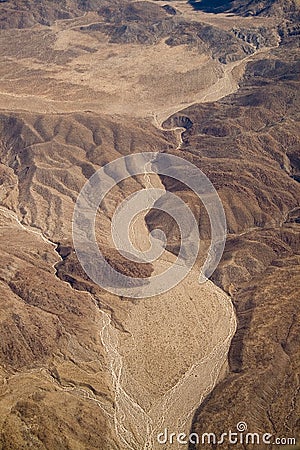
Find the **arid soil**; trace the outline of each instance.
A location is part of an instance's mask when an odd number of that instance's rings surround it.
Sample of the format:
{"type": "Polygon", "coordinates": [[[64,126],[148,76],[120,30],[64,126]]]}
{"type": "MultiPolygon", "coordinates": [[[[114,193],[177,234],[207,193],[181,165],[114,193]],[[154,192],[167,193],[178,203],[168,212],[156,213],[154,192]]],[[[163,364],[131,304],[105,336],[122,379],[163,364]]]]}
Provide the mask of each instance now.
{"type": "MultiPolygon", "coordinates": [[[[172,432],[220,434],[244,420],[252,432],[268,432],[276,436],[296,437],[299,433],[299,269],[300,160],[297,121],[297,3],[276,1],[261,10],[251,4],[252,16],[236,2],[225,2],[218,14],[207,11],[205,0],[201,6],[178,1],[118,1],[76,0],[31,2],[24,0],[10,0],[0,3],[1,39],[0,218],[0,292],[0,449],[69,450],[125,450],[189,448],[178,444],[158,444],[157,434],[167,428],[172,432]],[[169,292],[149,299],[135,300],[114,295],[92,282],[81,268],[72,245],[72,222],[74,205],[82,186],[98,168],[119,157],[140,152],[161,152],[180,156],[196,164],[212,181],[224,205],[229,233],[222,261],[210,280],[199,286],[198,275],[210,241],[210,224],[203,207],[191,192],[173,179],[143,173],[116,186],[101,205],[96,223],[97,241],[109,263],[123,273],[142,277],[161,272],[174,263],[178,249],[178,231],[172,220],[155,208],[141,216],[132,224],[131,237],[138,248],[148,249],[148,229],[162,228],[168,239],[167,251],[157,262],[141,265],[129,262],[114,249],[110,230],[113,212],[126,196],[140,189],[157,186],[175,193],[186,201],[199,223],[201,254],[193,270],[184,281],[169,292]]],[[[196,449],[215,448],[214,444],[200,444],[196,449]]]]}

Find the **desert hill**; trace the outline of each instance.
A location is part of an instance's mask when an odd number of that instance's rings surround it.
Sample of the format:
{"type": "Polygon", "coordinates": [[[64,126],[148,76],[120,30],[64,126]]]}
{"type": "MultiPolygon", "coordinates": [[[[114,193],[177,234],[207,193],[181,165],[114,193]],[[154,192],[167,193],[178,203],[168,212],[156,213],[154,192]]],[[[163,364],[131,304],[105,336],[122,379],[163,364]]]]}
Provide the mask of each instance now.
{"type": "MultiPolygon", "coordinates": [[[[191,160],[205,171],[218,187],[228,218],[229,235],[223,259],[213,278],[216,283],[231,294],[238,313],[238,330],[233,340],[229,356],[230,373],[199,409],[194,419],[193,431],[198,433],[213,432],[217,428],[232,429],[242,416],[250,430],[268,430],[272,433],[287,434],[293,429],[294,434],[298,435],[297,408],[291,399],[297,397],[297,380],[299,353],[299,306],[297,301],[299,280],[299,197],[299,129],[295,121],[299,110],[299,96],[298,61],[292,37],[287,44],[271,51],[268,57],[248,64],[239,91],[217,102],[204,105],[194,105],[169,118],[164,124],[165,128],[183,123],[182,116],[189,126],[185,126],[181,148],[175,152],[191,160]],[[239,405],[233,407],[233,400],[239,405]]],[[[183,197],[188,195],[171,180],[164,179],[165,186],[183,197]]],[[[147,216],[151,228],[155,226],[157,217],[154,212],[147,216]]],[[[204,240],[206,237],[207,219],[203,218],[202,224],[204,240]]],[[[207,444],[196,448],[214,448],[207,444]]]]}

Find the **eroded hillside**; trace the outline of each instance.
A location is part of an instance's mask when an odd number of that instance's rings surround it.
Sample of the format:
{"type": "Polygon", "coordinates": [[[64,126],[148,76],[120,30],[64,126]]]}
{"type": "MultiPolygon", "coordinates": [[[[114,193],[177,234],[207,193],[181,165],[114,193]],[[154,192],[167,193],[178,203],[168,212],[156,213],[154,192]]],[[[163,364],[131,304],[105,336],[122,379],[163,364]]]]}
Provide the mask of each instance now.
{"type": "MultiPolygon", "coordinates": [[[[166,427],[175,432],[220,432],[234,427],[243,419],[252,430],[292,436],[299,434],[297,393],[299,388],[299,303],[299,196],[298,85],[296,2],[270,2],[263,7],[251,1],[246,8],[239,2],[228,2],[219,14],[210,14],[181,1],[42,1],[8,0],[0,3],[2,64],[1,69],[0,190],[1,250],[0,287],[1,291],[0,348],[0,449],[89,449],[160,449],[155,436],[166,427]],[[223,203],[228,225],[228,237],[223,257],[211,280],[198,285],[199,266],[207,252],[211,228],[205,211],[192,192],[173,179],[146,174],[146,170],[115,187],[101,205],[96,224],[96,238],[109,263],[122,273],[145,278],[172,265],[178,252],[178,229],[172,220],[156,208],[138,219],[132,231],[134,243],[144,251],[148,247],[148,229],[163,228],[167,237],[167,250],[157,263],[146,264],[130,263],[113,248],[110,225],[114,211],[127,195],[153,186],[172,191],[186,201],[199,223],[202,253],[191,275],[171,291],[151,299],[135,300],[111,294],[91,281],[80,266],[72,241],[73,208],[81,188],[94,172],[112,160],[142,151],[180,156],[196,165],[211,179],[223,203]]],[[[173,443],[165,448],[183,448],[173,443]]]]}

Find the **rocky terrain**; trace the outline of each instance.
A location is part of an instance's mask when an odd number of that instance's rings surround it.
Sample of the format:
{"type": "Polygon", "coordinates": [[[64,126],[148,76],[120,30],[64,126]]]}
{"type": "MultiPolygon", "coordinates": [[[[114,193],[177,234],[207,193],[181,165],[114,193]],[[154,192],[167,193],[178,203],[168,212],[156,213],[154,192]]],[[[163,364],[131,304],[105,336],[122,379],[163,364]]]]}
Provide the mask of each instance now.
{"type": "MultiPolygon", "coordinates": [[[[300,160],[298,116],[299,106],[298,1],[222,2],[72,0],[56,1],[9,0],[0,2],[1,43],[0,142],[0,290],[0,449],[106,450],[175,448],[216,449],[216,444],[159,445],[155,437],[166,427],[172,432],[217,433],[234,430],[240,421],[246,422],[250,432],[270,433],[275,437],[299,437],[299,286],[300,160]],[[157,152],[180,156],[196,165],[209,177],[221,198],[227,218],[228,236],[222,260],[210,280],[199,286],[197,277],[210,242],[210,223],[202,204],[188,188],[172,178],[140,175],[116,185],[102,204],[96,222],[96,240],[110,264],[122,273],[144,278],[162,271],[174,263],[179,248],[178,229],[171,217],[154,208],[137,219],[131,233],[136,246],[145,251],[148,247],[148,231],[160,227],[167,235],[167,251],[156,263],[142,264],[130,262],[114,249],[110,228],[114,211],[127,195],[152,186],[175,193],[189,205],[199,224],[201,255],[190,275],[170,292],[148,299],[135,300],[111,294],[90,280],[79,264],[72,242],[72,224],[74,205],[81,188],[96,170],[118,157],[141,152],[157,152]]],[[[258,449],[257,445],[228,444],[225,448],[258,449]]],[[[163,195],[159,201],[169,206],[163,195]]],[[[263,449],[277,446],[259,445],[263,449]]]]}
{"type": "MultiPolygon", "coordinates": [[[[295,121],[299,107],[296,54],[291,43],[286,47],[280,47],[269,54],[268,58],[249,64],[238,92],[220,101],[203,106],[195,105],[181,112],[193,125],[184,132],[180,152],[204,169],[217,188],[226,209],[229,235],[222,262],[213,276],[213,280],[232,296],[238,315],[238,329],[232,343],[229,358],[231,372],[199,410],[195,416],[193,429],[199,433],[233,429],[240,420],[244,420],[252,430],[264,430],[284,436],[294,430],[294,434],[299,433],[297,394],[299,388],[297,379],[299,354],[299,305],[297,299],[299,295],[299,223],[299,150],[298,131],[295,121]]],[[[166,128],[178,118],[174,115],[164,123],[166,128]]],[[[178,188],[165,180],[166,187],[179,193],[178,188]]]]}

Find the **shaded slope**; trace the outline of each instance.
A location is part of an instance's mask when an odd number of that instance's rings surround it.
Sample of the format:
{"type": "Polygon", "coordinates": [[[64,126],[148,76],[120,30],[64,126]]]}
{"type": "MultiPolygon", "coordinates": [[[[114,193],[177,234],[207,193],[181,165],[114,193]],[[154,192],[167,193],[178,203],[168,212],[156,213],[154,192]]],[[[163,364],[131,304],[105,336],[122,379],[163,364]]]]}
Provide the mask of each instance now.
{"type": "Polygon", "coordinates": [[[228,12],[244,15],[268,15],[293,18],[293,20],[296,20],[295,13],[299,14],[299,0],[264,0],[260,1],[254,0],[246,1],[234,0],[230,1],[226,0],[201,0],[199,1],[189,0],[189,3],[192,4],[195,9],[213,13],[228,12]]]}

